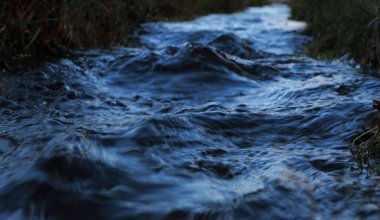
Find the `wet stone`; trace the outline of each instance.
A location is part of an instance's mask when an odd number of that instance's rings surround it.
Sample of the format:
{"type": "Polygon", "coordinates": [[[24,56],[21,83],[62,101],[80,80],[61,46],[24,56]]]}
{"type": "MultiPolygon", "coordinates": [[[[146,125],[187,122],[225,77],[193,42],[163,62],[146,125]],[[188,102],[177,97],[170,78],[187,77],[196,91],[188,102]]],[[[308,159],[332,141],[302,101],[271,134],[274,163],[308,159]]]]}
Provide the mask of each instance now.
{"type": "Polygon", "coordinates": [[[351,90],[348,86],[342,85],[340,86],[335,90],[341,95],[345,95],[348,94],[351,90]]]}
{"type": "Polygon", "coordinates": [[[76,99],[78,96],[76,92],[75,91],[71,91],[67,93],[67,98],[72,99],[76,99]]]}
{"type": "Polygon", "coordinates": [[[51,90],[59,90],[64,88],[65,84],[62,82],[54,82],[50,84],[46,87],[49,88],[51,90]]]}

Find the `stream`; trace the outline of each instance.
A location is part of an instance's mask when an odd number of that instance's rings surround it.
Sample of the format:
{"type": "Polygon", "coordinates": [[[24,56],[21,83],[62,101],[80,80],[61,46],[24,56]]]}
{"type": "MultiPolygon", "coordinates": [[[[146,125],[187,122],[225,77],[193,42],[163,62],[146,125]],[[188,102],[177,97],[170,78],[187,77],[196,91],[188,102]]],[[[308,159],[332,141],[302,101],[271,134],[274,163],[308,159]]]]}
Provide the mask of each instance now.
{"type": "Polygon", "coordinates": [[[247,9],[239,13],[210,15],[186,22],[147,23],[136,33],[139,43],[133,48],[120,47],[105,49],[78,51],[75,56],[43,61],[16,74],[0,72],[0,219],[262,219],[380,219],[380,177],[359,172],[349,150],[350,143],[364,125],[368,125],[374,115],[371,103],[373,99],[379,98],[380,84],[379,74],[368,73],[352,66],[344,59],[329,62],[305,56],[302,52],[310,39],[300,34],[307,24],[290,20],[290,9],[282,3],[247,9]]]}

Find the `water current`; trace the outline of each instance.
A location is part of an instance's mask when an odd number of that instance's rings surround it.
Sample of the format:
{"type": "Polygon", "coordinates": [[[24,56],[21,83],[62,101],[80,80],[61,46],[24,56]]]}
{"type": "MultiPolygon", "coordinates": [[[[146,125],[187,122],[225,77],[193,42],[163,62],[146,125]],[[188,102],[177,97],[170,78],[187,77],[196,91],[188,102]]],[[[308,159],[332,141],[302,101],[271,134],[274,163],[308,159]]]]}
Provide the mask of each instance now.
{"type": "Polygon", "coordinates": [[[157,23],[146,24],[136,33],[140,44],[133,48],[116,48],[76,52],[75,56],[41,62],[17,73],[1,72],[0,80],[0,219],[339,219],[380,219],[380,177],[358,172],[348,148],[361,126],[369,123],[373,115],[371,100],[379,97],[380,76],[362,71],[341,60],[328,62],[307,57],[301,53],[309,39],[301,34],[306,24],[289,20],[290,9],[280,4],[244,10],[240,13],[208,15],[189,22],[157,23]]]}

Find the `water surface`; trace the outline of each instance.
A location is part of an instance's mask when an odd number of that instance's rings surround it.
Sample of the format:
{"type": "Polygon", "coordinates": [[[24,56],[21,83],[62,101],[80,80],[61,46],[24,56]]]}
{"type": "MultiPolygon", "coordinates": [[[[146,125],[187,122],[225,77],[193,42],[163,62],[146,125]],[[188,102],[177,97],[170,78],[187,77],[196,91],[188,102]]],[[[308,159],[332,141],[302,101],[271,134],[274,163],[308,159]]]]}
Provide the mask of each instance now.
{"type": "Polygon", "coordinates": [[[379,219],[380,189],[378,177],[359,173],[347,147],[361,126],[371,120],[371,100],[377,98],[380,87],[379,78],[339,61],[330,63],[299,55],[308,39],[300,34],[306,24],[289,20],[289,8],[283,5],[273,5],[259,8],[251,8],[239,13],[228,15],[210,15],[188,22],[146,24],[139,32],[140,46],[135,48],[118,48],[80,52],[75,57],[43,62],[17,74],[0,73],[0,219],[264,219],[353,219],[362,218],[379,219]]]}

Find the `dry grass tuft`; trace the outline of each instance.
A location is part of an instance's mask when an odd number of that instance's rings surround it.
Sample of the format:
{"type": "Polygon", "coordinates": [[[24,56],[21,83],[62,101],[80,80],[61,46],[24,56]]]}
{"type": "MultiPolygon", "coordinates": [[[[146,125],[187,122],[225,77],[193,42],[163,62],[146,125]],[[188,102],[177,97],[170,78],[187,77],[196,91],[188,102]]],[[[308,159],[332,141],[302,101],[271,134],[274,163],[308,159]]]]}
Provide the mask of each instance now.
{"type": "MultiPolygon", "coordinates": [[[[378,117],[376,126],[364,132],[353,140],[352,144],[350,148],[351,152],[359,167],[361,171],[366,168],[369,172],[375,171],[380,174],[380,163],[379,165],[380,159],[380,118],[378,117]]],[[[374,108],[380,111],[380,100],[374,100],[374,108]]]]}

